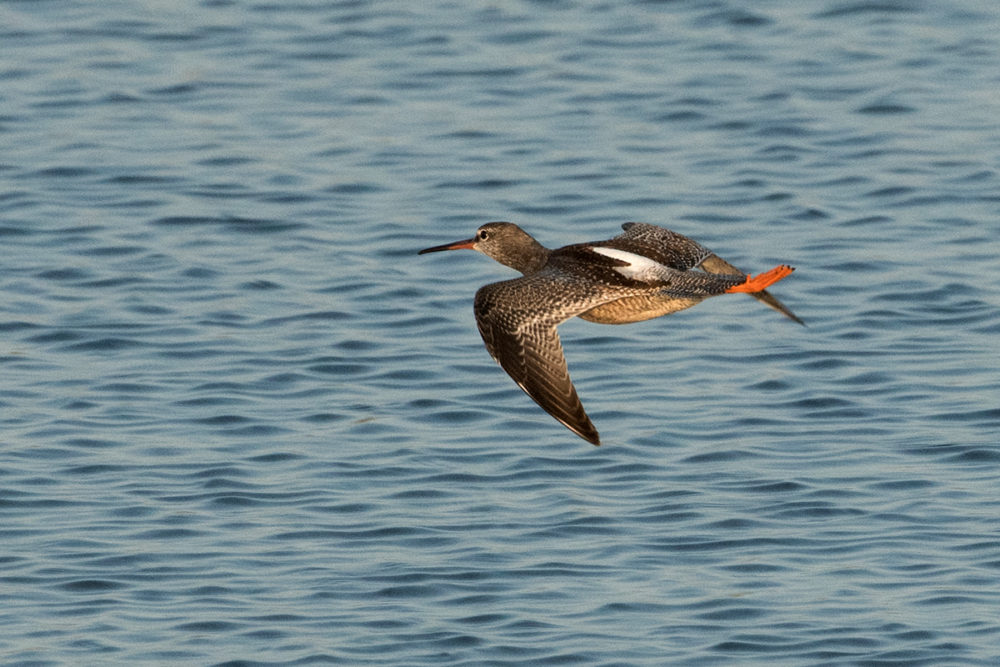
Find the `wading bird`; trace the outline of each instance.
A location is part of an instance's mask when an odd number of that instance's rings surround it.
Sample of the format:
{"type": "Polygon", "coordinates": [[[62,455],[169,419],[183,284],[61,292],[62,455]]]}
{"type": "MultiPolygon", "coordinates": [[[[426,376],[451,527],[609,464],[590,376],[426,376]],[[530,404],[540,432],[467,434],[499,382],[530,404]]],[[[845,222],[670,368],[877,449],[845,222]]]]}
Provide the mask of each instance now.
{"type": "Polygon", "coordinates": [[[523,277],[485,285],[477,291],[474,303],[475,319],[488,351],[517,384],[550,415],[593,445],[600,445],[600,436],[586,413],[572,384],[557,330],[559,324],[573,317],[604,324],[621,324],[651,319],[690,307],[709,297],[736,292],[745,292],[799,324],[804,322],[764,289],[791,274],[794,268],[783,264],[752,278],[688,237],[654,225],[631,222],[623,225],[624,233],[604,241],[568,245],[554,250],[546,248],[515,224],[508,222],[491,222],[480,226],[473,238],[420,250],[418,254],[461,249],[474,249],[522,273],[523,277]]]}

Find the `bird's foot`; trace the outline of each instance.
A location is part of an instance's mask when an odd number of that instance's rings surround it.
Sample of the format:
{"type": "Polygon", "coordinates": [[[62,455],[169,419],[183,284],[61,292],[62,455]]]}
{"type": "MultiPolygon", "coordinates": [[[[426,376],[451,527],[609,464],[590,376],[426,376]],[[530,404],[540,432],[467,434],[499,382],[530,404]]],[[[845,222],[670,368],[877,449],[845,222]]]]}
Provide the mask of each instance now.
{"type": "Polygon", "coordinates": [[[758,292],[763,290],[786,277],[794,271],[794,268],[787,265],[780,265],[755,277],[747,276],[745,282],[731,287],[725,291],[729,293],[749,293],[758,292]]]}

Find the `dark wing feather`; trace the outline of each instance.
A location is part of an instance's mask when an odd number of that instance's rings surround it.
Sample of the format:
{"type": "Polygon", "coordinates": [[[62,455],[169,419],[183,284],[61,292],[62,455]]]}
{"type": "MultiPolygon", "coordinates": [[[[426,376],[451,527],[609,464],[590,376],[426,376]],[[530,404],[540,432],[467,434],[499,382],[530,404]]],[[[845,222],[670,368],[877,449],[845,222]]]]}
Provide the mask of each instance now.
{"type": "Polygon", "coordinates": [[[595,445],[600,445],[599,434],[584,409],[570,378],[556,327],[533,327],[521,332],[512,333],[495,327],[493,322],[485,321],[479,327],[485,341],[488,337],[492,344],[486,344],[491,354],[524,392],[549,414],[575,433],[595,445]]]}
{"type": "Polygon", "coordinates": [[[621,226],[626,232],[601,244],[642,255],[669,267],[684,271],[694,268],[712,253],[692,239],[662,227],[645,223],[629,222],[621,226]]]}
{"type": "Polygon", "coordinates": [[[601,290],[586,282],[563,278],[557,271],[543,271],[522,278],[486,285],[477,292],[475,302],[477,325],[488,351],[524,392],[553,417],[583,438],[596,445],[600,444],[599,434],[587,415],[572,383],[557,331],[558,324],[585,311],[622,296],[612,288],[601,290]]]}

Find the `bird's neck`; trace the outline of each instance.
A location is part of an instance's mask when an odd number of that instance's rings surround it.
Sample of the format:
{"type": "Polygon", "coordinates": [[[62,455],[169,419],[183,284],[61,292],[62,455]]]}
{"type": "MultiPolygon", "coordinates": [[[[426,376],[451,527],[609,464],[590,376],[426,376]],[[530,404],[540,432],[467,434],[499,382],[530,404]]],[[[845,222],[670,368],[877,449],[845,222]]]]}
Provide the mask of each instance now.
{"type": "Polygon", "coordinates": [[[516,270],[525,275],[530,275],[542,269],[547,262],[552,251],[529,237],[524,244],[517,248],[516,252],[512,252],[496,258],[499,262],[516,270]]]}

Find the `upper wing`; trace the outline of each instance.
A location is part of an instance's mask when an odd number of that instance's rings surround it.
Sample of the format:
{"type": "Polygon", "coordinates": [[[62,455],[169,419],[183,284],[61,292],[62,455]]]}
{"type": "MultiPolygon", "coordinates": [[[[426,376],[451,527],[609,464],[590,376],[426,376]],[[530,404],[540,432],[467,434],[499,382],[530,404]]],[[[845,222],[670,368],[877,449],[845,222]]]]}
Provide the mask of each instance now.
{"type": "Polygon", "coordinates": [[[644,223],[630,222],[621,225],[626,232],[600,244],[645,256],[663,265],[683,271],[688,270],[696,266],[712,253],[692,239],[662,227],[644,223]]]}
{"type": "MultiPolygon", "coordinates": [[[[625,233],[609,241],[608,245],[647,256],[660,263],[684,271],[698,266],[710,274],[746,275],[740,270],[691,239],[675,232],[657,226],[644,223],[629,222],[622,225],[625,233]]],[[[769,292],[764,290],[750,294],[754,298],[798,323],[804,325],[803,321],[769,292]]]]}
{"type": "Polygon", "coordinates": [[[723,274],[712,274],[677,269],[644,256],[612,247],[600,246],[592,248],[590,252],[613,259],[616,263],[612,270],[628,279],[656,287],[659,293],[676,297],[701,299],[725,293],[730,287],[736,286],[746,281],[746,276],[738,271],[731,275],[723,274]]]}

